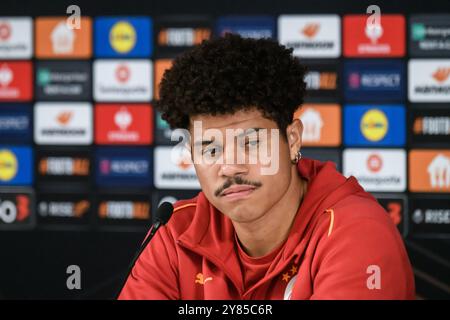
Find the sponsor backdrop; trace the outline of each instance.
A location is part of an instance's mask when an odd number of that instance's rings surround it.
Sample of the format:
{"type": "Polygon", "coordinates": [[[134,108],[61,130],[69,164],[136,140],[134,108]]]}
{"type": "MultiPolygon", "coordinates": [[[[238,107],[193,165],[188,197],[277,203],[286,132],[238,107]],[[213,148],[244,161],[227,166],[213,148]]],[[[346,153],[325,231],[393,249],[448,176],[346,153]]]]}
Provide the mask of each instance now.
{"type": "MultiPolygon", "coordinates": [[[[106,16],[101,10],[82,11],[79,29],[71,29],[66,22],[65,7],[44,12],[39,11],[23,14],[20,9],[0,17],[0,231],[41,230],[80,230],[122,232],[134,232],[136,243],[150,224],[159,202],[193,197],[200,188],[189,156],[181,149],[172,150],[171,131],[152,106],[158,95],[158,85],[165,70],[170,67],[175,56],[203,40],[230,32],[253,38],[269,37],[292,49],[308,68],[306,79],[308,92],[304,106],[294,114],[304,123],[304,156],[332,162],[347,176],[354,175],[367,191],[372,192],[387,211],[405,238],[450,238],[450,7],[429,14],[400,8],[383,11],[378,26],[371,28],[363,5],[351,6],[348,1],[345,12],[330,3],[308,14],[299,9],[259,12],[248,7],[237,15],[211,13],[181,14],[167,10],[155,15],[151,9],[121,11],[112,7],[106,16]]],[[[132,245],[124,260],[131,256],[132,245]]]]}

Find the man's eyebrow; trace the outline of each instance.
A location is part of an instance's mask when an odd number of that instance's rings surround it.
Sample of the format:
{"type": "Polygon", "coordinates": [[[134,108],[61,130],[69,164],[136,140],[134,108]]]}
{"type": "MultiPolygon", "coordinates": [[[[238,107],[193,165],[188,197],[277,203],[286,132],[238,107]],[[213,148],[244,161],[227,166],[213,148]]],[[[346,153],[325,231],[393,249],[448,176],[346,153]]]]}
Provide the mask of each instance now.
{"type": "MultiPolygon", "coordinates": [[[[267,128],[262,128],[256,127],[258,128],[248,128],[244,130],[244,132],[237,135],[235,136],[238,138],[239,138],[243,137],[252,133],[258,133],[260,129],[261,130],[265,129],[267,128]]],[[[201,140],[197,141],[192,145],[197,146],[202,146],[208,145],[214,142],[214,140],[201,140]]]]}

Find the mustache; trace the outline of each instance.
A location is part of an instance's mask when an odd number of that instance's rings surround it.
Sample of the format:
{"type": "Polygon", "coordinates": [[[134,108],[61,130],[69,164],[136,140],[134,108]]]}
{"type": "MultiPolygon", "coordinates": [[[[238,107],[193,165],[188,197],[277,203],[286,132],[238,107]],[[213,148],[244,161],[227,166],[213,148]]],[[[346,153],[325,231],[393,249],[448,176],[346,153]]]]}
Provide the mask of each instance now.
{"type": "Polygon", "coordinates": [[[255,187],[258,188],[262,186],[262,183],[258,182],[256,182],[244,179],[240,176],[236,176],[227,180],[223,185],[223,186],[217,189],[214,193],[215,196],[219,196],[224,190],[228,188],[234,184],[239,185],[250,185],[255,187]]]}

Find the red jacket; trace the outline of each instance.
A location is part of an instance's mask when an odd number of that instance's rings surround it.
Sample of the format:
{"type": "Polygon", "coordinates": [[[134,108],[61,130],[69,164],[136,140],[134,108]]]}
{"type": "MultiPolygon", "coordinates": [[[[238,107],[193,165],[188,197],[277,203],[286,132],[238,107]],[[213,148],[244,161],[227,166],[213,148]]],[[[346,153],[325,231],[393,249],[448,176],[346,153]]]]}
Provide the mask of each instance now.
{"type": "Polygon", "coordinates": [[[337,172],[333,164],[306,159],[302,159],[298,166],[300,175],[308,180],[308,190],[300,207],[287,241],[270,266],[265,276],[250,288],[244,288],[233,226],[229,218],[217,211],[201,192],[193,199],[180,201],[175,204],[174,213],[167,225],[160,229],[137,261],[118,299],[413,299],[415,295],[413,272],[401,236],[385,211],[370,194],[364,191],[354,177],[346,178],[337,172]]]}

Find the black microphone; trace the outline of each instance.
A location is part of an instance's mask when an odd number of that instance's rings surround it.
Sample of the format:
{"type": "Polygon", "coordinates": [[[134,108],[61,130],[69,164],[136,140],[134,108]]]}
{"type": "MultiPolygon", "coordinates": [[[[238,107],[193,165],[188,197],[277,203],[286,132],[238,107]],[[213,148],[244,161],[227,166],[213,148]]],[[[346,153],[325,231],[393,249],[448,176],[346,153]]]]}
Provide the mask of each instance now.
{"type": "Polygon", "coordinates": [[[174,209],[172,204],[168,202],[163,202],[158,208],[155,217],[155,221],[152,225],[150,231],[148,235],[145,239],[136,253],[129,266],[125,277],[122,281],[118,291],[115,298],[117,300],[122,290],[125,285],[127,280],[133,269],[136,262],[151,240],[156,233],[156,232],[160,227],[168,222],[172,214],[174,209]]]}

